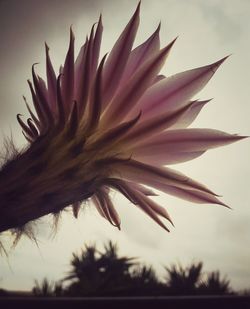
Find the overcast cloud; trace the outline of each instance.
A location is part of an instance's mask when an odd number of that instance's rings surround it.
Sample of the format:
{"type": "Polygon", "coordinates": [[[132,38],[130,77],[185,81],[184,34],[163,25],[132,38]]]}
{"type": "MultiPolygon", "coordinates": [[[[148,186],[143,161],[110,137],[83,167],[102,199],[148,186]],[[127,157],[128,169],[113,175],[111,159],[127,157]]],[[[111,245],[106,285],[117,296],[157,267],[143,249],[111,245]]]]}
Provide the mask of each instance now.
{"type": "MultiPolygon", "coordinates": [[[[141,261],[152,264],[163,275],[163,265],[179,261],[184,265],[193,261],[203,260],[206,270],[218,269],[230,278],[233,286],[238,289],[246,287],[250,288],[250,206],[250,194],[249,185],[250,173],[249,160],[250,150],[249,139],[232,145],[214,150],[193,161],[174,167],[200,181],[223,196],[222,200],[232,207],[232,211],[217,205],[196,205],[162,194],[155,199],[166,206],[174,221],[175,225],[168,234],[118,194],[114,196],[122,221],[122,232],[118,231],[101,219],[92,207],[87,207],[77,222],[68,213],[63,217],[56,239],[48,239],[47,217],[38,228],[39,249],[30,241],[23,239],[10,255],[8,260],[2,256],[0,262],[0,287],[12,289],[30,289],[35,279],[46,277],[54,280],[62,278],[65,274],[72,252],[80,250],[85,242],[101,244],[110,239],[117,242],[122,254],[139,257],[141,261]]],[[[250,134],[250,102],[249,98],[250,66],[250,2],[246,0],[164,0],[142,0],[141,23],[136,43],[140,43],[154,31],[160,21],[162,22],[161,39],[163,45],[169,43],[175,36],[180,35],[162,72],[167,75],[211,63],[229,54],[233,54],[222,66],[208,85],[200,94],[198,98],[215,98],[206,106],[193,127],[215,128],[231,133],[250,134]]],[[[27,114],[22,99],[23,94],[30,98],[26,80],[31,76],[31,64],[39,62],[38,71],[44,75],[44,40],[48,43],[51,49],[51,56],[57,68],[63,61],[68,44],[69,28],[72,23],[76,38],[76,46],[80,46],[93,23],[97,21],[99,14],[103,13],[104,33],[102,52],[108,52],[135,9],[138,1],[92,0],[46,0],[41,1],[31,0],[1,0],[0,5],[0,35],[1,39],[0,60],[1,75],[0,90],[0,107],[1,137],[10,135],[11,129],[17,146],[26,145],[15,119],[17,113],[27,114]]]]}

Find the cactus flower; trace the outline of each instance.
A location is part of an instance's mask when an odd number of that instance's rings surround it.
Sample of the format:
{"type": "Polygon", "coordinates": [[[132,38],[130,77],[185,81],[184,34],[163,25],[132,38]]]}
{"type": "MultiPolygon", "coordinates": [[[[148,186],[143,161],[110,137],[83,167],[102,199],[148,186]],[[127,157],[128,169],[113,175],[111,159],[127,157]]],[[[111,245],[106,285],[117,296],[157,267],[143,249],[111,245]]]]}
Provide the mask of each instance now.
{"type": "Polygon", "coordinates": [[[182,199],[198,203],[211,203],[227,206],[218,199],[217,195],[204,185],[169,167],[169,165],[187,161],[199,157],[209,149],[232,143],[245,137],[225,133],[214,129],[188,128],[209,100],[200,101],[193,98],[207,83],[226,58],[208,65],[166,77],[159,74],[175,41],[160,49],[159,33],[160,25],[145,42],[133,49],[133,45],[139,24],[140,3],[135,12],[109,53],[99,60],[100,48],[103,29],[101,17],[93,27],[76,58],[74,48],[74,35],[71,28],[69,46],[65,61],[58,74],[55,73],[49,53],[49,47],[45,44],[46,58],[46,81],[36,73],[36,64],[32,68],[32,81],[28,81],[33,103],[33,109],[24,97],[30,116],[26,121],[19,113],[17,119],[28,142],[28,146],[21,151],[15,151],[0,169],[0,232],[11,230],[17,233],[28,233],[30,224],[35,220],[48,214],[57,215],[67,207],[71,207],[76,218],[84,200],[92,201],[99,213],[113,225],[120,229],[120,219],[110,195],[113,190],[119,191],[132,203],[141,209],[162,227],[168,231],[165,219],[173,223],[166,209],[155,202],[149,197],[155,195],[151,187],[182,199]]]}

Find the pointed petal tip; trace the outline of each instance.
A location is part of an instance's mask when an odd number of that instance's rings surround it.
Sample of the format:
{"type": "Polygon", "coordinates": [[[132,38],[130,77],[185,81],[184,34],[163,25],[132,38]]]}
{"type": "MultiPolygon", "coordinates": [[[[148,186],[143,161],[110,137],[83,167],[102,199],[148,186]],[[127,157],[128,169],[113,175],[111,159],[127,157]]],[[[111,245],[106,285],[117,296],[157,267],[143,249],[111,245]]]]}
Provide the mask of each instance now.
{"type": "Polygon", "coordinates": [[[172,40],[168,45],[163,48],[162,47],[162,52],[166,52],[170,51],[176,41],[178,37],[178,36],[172,40]]]}
{"type": "Polygon", "coordinates": [[[38,62],[34,63],[32,65],[32,70],[34,70],[34,67],[40,63],[38,62]]]}
{"type": "Polygon", "coordinates": [[[176,36],[169,45],[172,46],[176,41],[179,37],[180,36],[176,36]]]}
{"type": "Polygon", "coordinates": [[[161,21],[160,21],[155,32],[155,33],[159,33],[159,32],[161,28],[161,21]]]}
{"type": "Polygon", "coordinates": [[[171,216],[168,216],[168,220],[171,224],[174,228],[175,226],[171,218],[169,217],[171,216]]]}
{"type": "Polygon", "coordinates": [[[74,41],[75,40],[75,36],[73,30],[73,24],[71,24],[70,27],[70,42],[74,41]]]}
{"type": "Polygon", "coordinates": [[[38,77],[36,77],[35,66],[39,64],[38,62],[33,64],[32,65],[32,72],[33,80],[38,77]]]}
{"type": "Polygon", "coordinates": [[[233,210],[230,206],[221,201],[219,202],[221,203],[217,203],[220,205],[224,207],[230,209],[228,210],[233,210]]]}
{"type": "Polygon", "coordinates": [[[204,103],[202,104],[206,104],[212,101],[213,100],[215,99],[213,98],[211,98],[206,100],[200,101],[204,103]]]}
{"type": "Polygon", "coordinates": [[[164,224],[164,228],[163,226],[164,230],[166,230],[169,234],[170,232],[170,231],[164,224]]]}
{"type": "MultiPolygon", "coordinates": [[[[200,99],[193,101],[193,104],[203,105],[203,106],[207,104],[213,100],[215,98],[209,98],[211,99],[202,100],[198,100],[200,99]]],[[[193,105],[189,106],[192,107],[192,106],[193,105]]]]}
{"type": "Polygon", "coordinates": [[[160,21],[156,29],[152,34],[149,39],[149,40],[152,39],[153,39],[158,36],[161,28],[161,23],[160,21]]]}
{"type": "Polygon", "coordinates": [[[215,62],[210,65],[212,70],[215,72],[226,59],[232,55],[230,54],[226,56],[219,60],[215,62]]]}
{"type": "Polygon", "coordinates": [[[138,2],[138,4],[136,8],[135,13],[134,13],[132,18],[139,17],[141,4],[141,0],[138,2]]]}
{"type": "Polygon", "coordinates": [[[217,62],[219,65],[224,62],[227,58],[228,58],[233,54],[230,54],[224,57],[218,61],[217,62]]]}
{"type": "MultiPolygon", "coordinates": [[[[218,199],[216,200],[218,201],[212,204],[215,205],[220,205],[226,208],[230,209],[232,208],[220,200],[218,199]]],[[[217,198],[219,197],[220,198],[223,196],[221,195],[216,195],[217,198]]]]}
{"type": "Polygon", "coordinates": [[[222,196],[217,194],[212,191],[209,191],[211,192],[207,192],[209,193],[216,197],[222,197],[222,196]]]}
{"type": "Polygon", "coordinates": [[[250,136],[246,136],[248,135],[244,136],[237,136],[237,137],[239,140],[249,138],[250,136]]]}
{"type": "Polygon", "coordinates": [[[173,45],[179,37],[180,36],[176,36],[172,41],[170,44],[171,48],[173,45]]]}
{"type": "Polygon", "coordinates": [[[46,55],[49,51],[49,47],[46,41],[44,43],[45,45],[46,55]]]}
{"type": "Polygon", "coordinates": [[[200,191],[208,193],[216,197],[220,197],[222,196],[215,193],[215,192],[204,186],[204,188],[200,189],[199,187],[198,191],[200,191]]]}
{"type": "Polygon", "coordinates": [[[244,136],[246,135],[242,136],[237,134],[232,134],[231,136],[234,140],[231,142],[236,142],[241,140],[249,138],[250,136],[246,136],[248,135],[244,136]]]}

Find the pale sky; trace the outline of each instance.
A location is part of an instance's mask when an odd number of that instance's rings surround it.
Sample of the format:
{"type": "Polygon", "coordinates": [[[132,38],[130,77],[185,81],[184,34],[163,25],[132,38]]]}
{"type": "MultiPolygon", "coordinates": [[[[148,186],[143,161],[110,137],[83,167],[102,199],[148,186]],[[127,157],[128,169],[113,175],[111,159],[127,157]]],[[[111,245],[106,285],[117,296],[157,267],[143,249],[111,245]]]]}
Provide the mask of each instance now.
{"type": "MultiPolygon", "coordinates": [[[[62,279],[69,268],[69,263],[72,252],[77,252],[86,244],[96,243],[101,247],[104,242],[111,239],[118,244],[121,254],[138,257],[141,262],[152,264],[160,275],[164,274],[164,265],[168,266],[172,263],[179,262],[184,266],[192,262],[200,260],[204,262],[204,269],[208,271],[219,269],[223,275],[227,275],[235,289],[250,288],[250,192],[249,188],[250,170],[249,160],[250,150],[250,140],[244,140],[232,145],[210,151],[198,159],[174,166],[178,170],[205,184],[210,188],[223,196],[222,200],[234,209],[231,211],[221,206],[193,204],[161,193],[154,199],[166,207],[175,223],[175,228],[171,228],[171,233],[167,233],[117,193],[114,197],[122,220],[121,232],[116,229],[99,216],[91,205],[84,210],[78,220],[73,219],[71,214],[64,214],[57,235],[54,239],[48,237],[50,231],[48,218],[44,218],[38,228],[38,237],[39,249],[30,241],[24,238],[10,254],[8,259],[4,256],[0,257],[0,288],[24,290],[30,289],[34,284],[34,279],[42,280],[45,276],[52,280],[62,279]]],[[[221,67],[206,87],[196,98],[203,99],[214,98],[204,109],[192,127],[213,128],[230,133],[250,135],[250,101],[249,96],[250,74],[250,2],[246,0],[142,0],[141,13],[141,22],[137,38],[136,45],[140,43],[150,35],[161,21],[161,41],[163,46],[179,36],[162,72],[168,76],[172,74],[211,63],[229,54],[233,54],[221,67]]],[[[78,49],[83,42],[93,23],[97,21],[101,12],[103,16],[104,32],[102,54],[108,52],[131,16],[137,4],[137,0],[59,0],[50,1],[22,0],[0,0],[0,35],[1,39],[0,62],[1,73],[0,92],[0,104],[1,137],[10,135],[11,130],[18,147],[24,146],[25,142],[15,117],[17,113],[27,114],[22,99],[23,94],[30,98],[26,79],[31,77],[31,65],[36,62],[40,63],[37,69],[43,76],[45,67],[44,40],[50,45],[51,56],[57,68],[63,62],[68,43],[70,25],[73,25],[78,49]]],[[[9,239],[3,239],[8,244],[9,239]]]]}

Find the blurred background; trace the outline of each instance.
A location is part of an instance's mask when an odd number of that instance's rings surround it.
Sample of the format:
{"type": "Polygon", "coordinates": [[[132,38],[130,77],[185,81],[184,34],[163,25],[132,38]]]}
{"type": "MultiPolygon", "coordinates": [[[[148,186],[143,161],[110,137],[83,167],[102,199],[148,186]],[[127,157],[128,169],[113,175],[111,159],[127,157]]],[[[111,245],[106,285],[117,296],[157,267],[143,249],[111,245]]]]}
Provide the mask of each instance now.
{"type": "MultiPolygon", "coordinates": [[[[171,228],[171,233],[167,233],[126,200],[118,194],[114,194],[115,203],[122,220],[121,231],[116,229],[99,216],[92,205],[86,205],[76,221],[69,212],[62,216],[56,236],[51,236],[51,220],[48,216],[37,222],[37,233],[38,245],[23,237],[15,249],[11,250],[8,259],[4,255],[0,257],[0,288],[16,290],[28,290],[33,287],[35,279],[40,280],[45,277],[51,280],[58,280],[65,276],[72,252],[79,252],[84,244],[96,244],[101,248],[109,239],[118,244],[121,255],[137,257],[144,263],[153,266],[159,276],[165,274],[164,266],[173,263],[188,264],[203,261],[207,271],[218,269],[230,278],[232,286],[236,290],[250,287],[250,206],[250,192],[249,188],[250,170],[249,164],[250,146],[248,139],[223,148],[215,149],[192,161],[173,167],[205,184],[217,193],[223,196],[222,200],[234,210],[229,210],[221,206],[192,204],[161,193],[155,200],[165,206],[174,220],[175,228],[171,228]]],[[[232,54],[217,72],[210,82],[197,98],[202,99],[214,98],[204,109],[192,127],[213,128],[228,132],[249,135],[250,129],[249,117],[250,113],[249,91],[250,69],[250,2],[246,0],[141,0],[141,22],[135,45],[140,44],[152,33],[161,21],[161,44],[165,45],[178,35],[179,37],[164,67],[162,73],[168,76],[172,74],[211,63],[227,55],[232,54]]],[[[1,77],[0,84],[0,96],[1,146],[4,137],[12,135],[16,145],[21,148],[27,145],[15,118],[17,113],[27,115],[22,98],[23,94],[30,100],[27,79],[31,77],[31,65],[38,61],[37,72],[44,76],[45,62],[44,41],[50,46],[51,58],[57,70],[64,59],[68,47],[69,29],[72,24],[76,39],[76,51],[80,48],[93,23],[97,21],[101,12],[103,16],[104,31],[102,49],[102,55],[109,51],[136,8],[138,0],[20,0],[0,0],[0,35],[1,39],[0,60],[1,77]]],[[[2,241],[7,247],[11,246],[11,238],[3,237],[2,241]]]]}

